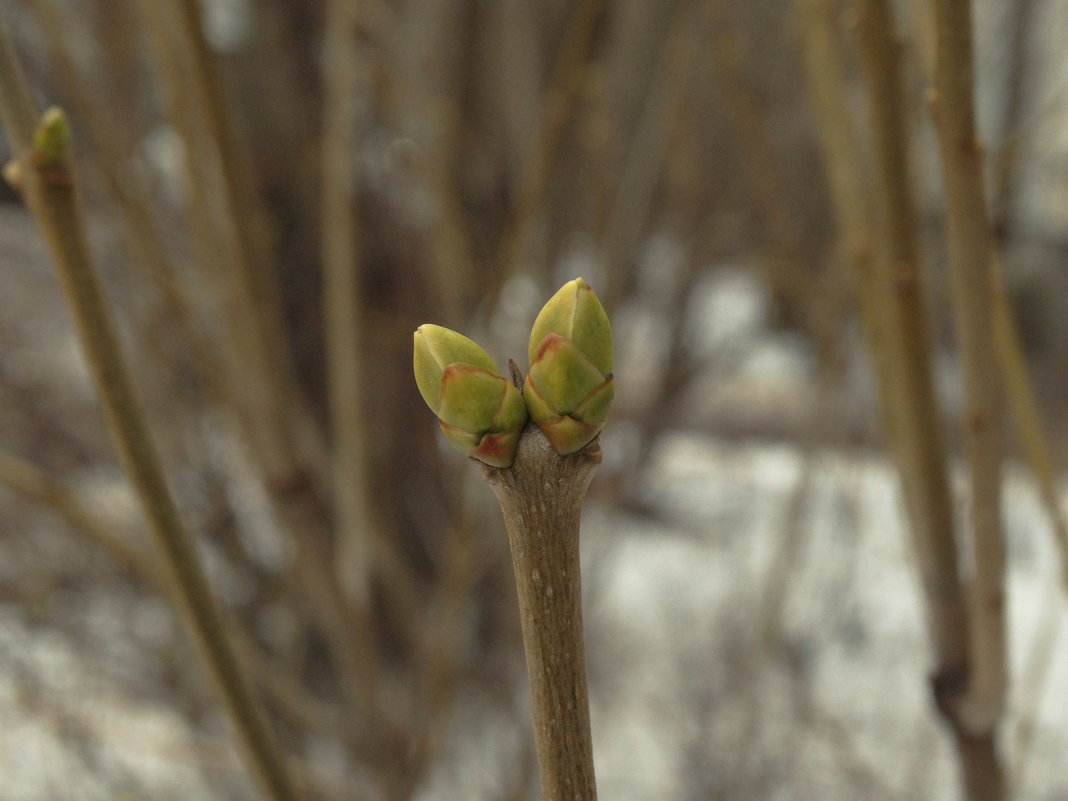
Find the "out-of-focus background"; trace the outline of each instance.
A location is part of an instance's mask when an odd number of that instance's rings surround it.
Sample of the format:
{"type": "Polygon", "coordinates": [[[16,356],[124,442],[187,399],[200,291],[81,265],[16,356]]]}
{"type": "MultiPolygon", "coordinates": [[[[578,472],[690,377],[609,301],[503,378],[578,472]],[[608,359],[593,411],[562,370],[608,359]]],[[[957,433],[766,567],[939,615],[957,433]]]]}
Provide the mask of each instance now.
{"type": "MultiPolygon", "coordinates": [[[[536,799],[536,776],[516,603],[503,524],[478,468],[446,447],[411,378],[411,332],[424,321],[453,327],[525,368],[526,335],[539,306],[565,281],[581,274],[595,287],[614,321],[617,395],[585,513],[583,567],[595,758],[603,799],[960,799],[955,743],[930,699],[931,648],[897,472],[882,422],[887,390],[874,369],[858,287],[879,256],[871,77],[863,68],[857,4],[835,0],[546,0],[98,0],[4,0],[1,17],[41,105],[63,105],[74,127],[80,196],[110,305],[178,503],[232,624],[232,636],[301,784],[313,799],[536,799]]],[[[0,798],[10,801],[258,797],[199,660],[171,607],[142,511],[117,463],[55,273],[19,196],[5,187],[0,202],[0,798]]],[[[1065,468],[1068,368],[1068,6],[1049,0],[975,3],[977,111],[995,242],[1055,476],[1065,468]]],[[[1068,659],[1054,519],[1007,413],[1004,498],[1011,687],[996,742],[1016,800],[1051,801],[1068,796],[1068,659]]],[[[933,40],[925,2],[895,4],[910,188],[965,582],[969,563],[959,348],[954,333],[936,141],[925,101],[933,40]]]]}

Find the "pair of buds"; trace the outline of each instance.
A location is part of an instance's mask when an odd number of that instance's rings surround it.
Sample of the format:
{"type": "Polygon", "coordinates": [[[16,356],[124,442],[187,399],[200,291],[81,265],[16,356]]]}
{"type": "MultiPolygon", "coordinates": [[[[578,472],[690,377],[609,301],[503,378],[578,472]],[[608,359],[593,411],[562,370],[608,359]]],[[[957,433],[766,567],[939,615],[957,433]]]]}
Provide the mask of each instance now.
{"type": "Polygon", "coordinates": [[[529,419],[539,426],[558,455],[568,455],[581,449],[601,432],[614,394],[612,370],[613,358],[610,324],[604,309],[590,286],[580,277],[564,285],[544,306],[533,324],[528,346],[529,369],[521,392],[501,374],[490,356],[472,340],[452,330],[429,324],[421,325],[414,334],[414,371],[420,393],[436,417],[447,440],[459,451],[489,465],[503,469],[512,465],[521,432],[529,419]]]}

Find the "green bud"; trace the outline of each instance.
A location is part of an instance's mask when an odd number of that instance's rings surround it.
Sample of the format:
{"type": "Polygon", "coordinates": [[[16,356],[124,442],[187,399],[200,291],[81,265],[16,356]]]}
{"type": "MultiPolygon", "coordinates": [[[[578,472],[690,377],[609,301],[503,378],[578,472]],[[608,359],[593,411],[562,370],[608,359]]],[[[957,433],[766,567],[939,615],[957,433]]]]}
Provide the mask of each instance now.
{"type": "Polygon", "coordinates": [[[463,335],[440,326],[427,324],[419,327],[414,335],[414,369],[417,385],[424,400],[438,418],[440,428],[448,441],[459,451],[494,467],[508,467],[512,464],[520,435],[528,416],[521,394],[510,381],[498,373],[496,364],[482,348],[463,335]]]}
{"type": "Polygon", "coordinates": [[[70,126],[64,111],[57,107],[51,107],[43,114],[33,139],[33,154],[37,165],[42,168],[69,167],[71,136],[70,126]]]}
{"type": "Polygon", "coordinates": [[[528,347],[530,368],[525,381],[524,396],[531,418],[544,432],[557,453],[564,455],[580,450],[602,430],[614,393],[612,370],[613,358],[610,324],[606,313],[591,287],[580,277],[564,285],[543,307],[533,326],[528,347]]]}

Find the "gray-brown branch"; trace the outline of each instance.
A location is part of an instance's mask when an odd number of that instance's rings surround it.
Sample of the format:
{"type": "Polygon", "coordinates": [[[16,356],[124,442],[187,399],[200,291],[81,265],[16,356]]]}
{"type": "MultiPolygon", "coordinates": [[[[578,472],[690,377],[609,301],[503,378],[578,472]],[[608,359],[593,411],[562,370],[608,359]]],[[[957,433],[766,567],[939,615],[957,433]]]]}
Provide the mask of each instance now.
{"type": "Polygon", "coordinates": [[[579,538],[581,505],[601,455],[596,441],[579,452],[565,457],[557,456],[540,430],[530,424],[521,438],[516,460],[510,469],[487,469],[486,477],[498,499],[508,534],[517,585],[523,637],[529,676],[537,755],[543,801],[596,801],[582,625],[579,538]]]}

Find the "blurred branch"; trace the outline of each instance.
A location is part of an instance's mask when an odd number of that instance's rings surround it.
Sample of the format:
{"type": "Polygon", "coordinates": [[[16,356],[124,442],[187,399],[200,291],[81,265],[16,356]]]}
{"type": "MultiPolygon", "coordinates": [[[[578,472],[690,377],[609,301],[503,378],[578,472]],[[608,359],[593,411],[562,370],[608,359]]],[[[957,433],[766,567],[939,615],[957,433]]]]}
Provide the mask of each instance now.
{"type": "Polygon", "coordinates": [[[1058,582],[1054,581],[1047,586],[1041,613],[1032,638],[1033,643],[1029,657],[1023,665],[1018,683],[1019,695],[1016,706],[1016,725],[1013,734],[1013,756],[1011,767],[1012,786],[1018,794],[1025,785],[1026,774],[1033,752],[1033,746],[1038,719],[1047,695],[1051,670],[1054,663],[1060,638],[1064,630],[1063,608],[1059,602],[1058,582]]]}
{"type": "MultiPolygon", "coordinates": [[[[854,281],[863,329],[876,374],[883,386],[890,386],[883,297],[873,259],[871,191],[865,176],[870,172],[862,156],[850,101],[846,65],[841,43],[837,4],[832,0],[794,0],[801,17],[802,48],[806,85],[813,107],[838,237],[838,249],[854,281]]],[[[897,412],[884,393],[880,393],[880,415],[891,445],[895,444],[893,415],[897,412]]]]}
{"type": "MultiPolygon", "coordinates": [[[[332,602],[329,615],[344,613],[352,621],[350,626],[339,618],[344,648],[340,655],[346,666],[345,687],[389,742],[404,736],[403,749],[412,750],[408,740],[387,718],[379,698],[377,654],[372,629],[372,580],[377,572],[384,572],[393,602],[410,585],[408,573],[396,567],[391,541],[380,536],[370,489],[370,468],[367,435],[371,429],[365,394],[373,372],[364,361],[365,309],[361,286],[360,231],[358,201],[359,157],[357,106],[362,82],[357,36],[360,18],[357,0],[331,0],[327,3],[324,33],[322,151],[322,222],[323,296],[328,394],[332,433],[332,492],[335,526],[335,559],[333,565],[324,552],[322,561],[348,602],[343,610],[332,602]]],[[[421,774],[410,769],[410,760],[393,755],[381,777],[388,783],[387,795],[398,800],[409,797],[421,774]]]]}
{"type": "Polygon", "coordinates": [[[362,392],[370,374],[363,360],[364,319],[360,269],[357,175],[359,151],[357,136],[357,107],[360,78],[359,54],[356,44],[358,5],[352,0],[331,0],[326,7],[323,77],[322,218],[323,300],[333,454],[333,495],[338,545],[338,569],[343,587],[353,605],[365,612],[370,600],[372,541],[378,539],[369,492],[367,418],[362,392]]]}
{"type": "Polygon", "coordinates": [[[887,367],[882,391],[896,411],[889,435],[894,438],[910,520],[913,548],[920,570],[931,645],[938,675],[961,676],[968,670],[967,617],[958,571],[958,558],[941,415],[934,387],[925,282],[922,272],[908,148],[909,138],[904,108],[900,42],[895,38],[895,27],[888,0],[862,0],[857,28],[860,53],[870,88],[869,123],[874,146],[878,247],[876,258],[880,295],[887,301],[882,308],[887,367]]]}
{"type": "Polygon", "coordinates": [[[166,482],[164,471],[137,401],[88,250],[82,218],[74,196],[74,177],[70,161],[70,130],[64,114],[54,109],[45,114],[28,144],[23,137],[32,126],[33,103],[25,104],[29,89],[18,89],[22,78],[5,31],[0,31],[0,104],[18,162],[17,180],[26,202],[41,231],[61,279],[108,424],[130,480],[136,488],[178,594],[184,622],[190,630],[245,749],[252,770],[265,793],[277,801],[289,801],[300,798],[277,743],[227,636],[223,617],[211,593],[191,539],[182,522],[166,482]]]}
{"type": "Polygon", "coordinates": [[[649,223],[649,214],[655,193],[663,174],[671,140],[679,125],[681,115],[699,72],[696,68],[713,17],[717,0],[700,3],[682,0],[673,11],[673,19],[649,86],[641,113],[617,181],[613,200],[603,237],[601,258],[606,266],[605,303],[610,312],[626,293],[627,278],[620,266],[634,261],[640,240],[649,223]]]}
{"type": "Polygon", "coordinates": [[[272,508],[296,545],[296,581],[306,595],[316,621],[327,636],[338,665],[343,692],[372,719],[378,717],[367,680],[371,651],[360,643],[368,643],[367,622],[354,615],[344,597],[332,537],[309,470],[314,466],[295,445],[303,428],[304,415],[286,398],[297,384],[292,375],[274,360],[288,361],[288,348],[280,321],[268,324],[260,313],[276,319],[272,306],[258,306],[262,286],[247,262],[237,264],[240,285],[236,291],[227,286],[235,271],[228,259],[249,258],[250,236],[234,218],[242,213],[231,204],[239,200],[240,170],[232,164],[228,192],[223,194],[214,165],[234,148],[224,108],[215,108],[213,129],[203,130],[204,105],[225,106],[213,79],[212,55],[204,50],[202,62],[190,57],[205,49],[198,17],[184,0],[182,8],[142,0],[141,8],[157,62],[170,117],[185,139],[189,172],[195,195],[188,206],[204,277],[216,284],[216,290],[223,298],[222,323],[228,334],[228,375],[233,396],[239,400],[244,433],[264,475],[272,508]],[[176,21],[170,13],[177,9],[192,15],[176,21]],[[274,382],[285,382],[285,391],[274,389],[274,382]],[[200,76],[191,82],[186,77],[191,70],[200,76]],[[221,196],[229,199],[213,214],[221,196]],[[261,336],[264,325],[271,330],[271,337],[261,336]]]}
{"type": "MultiPolygon", "coordinates": [[[[85,536],[103,548],[112,558],[178,610],[180,602],[172,585],[145,549],[129,543],[128,538],[113,533],[110,526],[66,486],[27,461],[0,449],[0,482],[15,491],[57,514],[67,522],[75,533],[85,536]]],[[[289,675],[280,671],[241,629],[230,626],[229,635],[261,685],[277,703],[279,710],[295,723],[318,731],[343,732],[350,738],[357,735],[351,721],[343,718],[337,709],[307,691],[289,675]]]]}
{"type": "Polygon", "coordinates": [[[224,94],[225,81],[204,36],[201,4],[195,0],[173,0],[164,4],[144,3],[144,17],[161,50],[161,73],[173,72],[164,80],[181,81],[178,90],[187,108],[172,110],[172,120],[184,130],[192,177],[203,179],[205,171],[217,171],[214,182],[199,189],[200,202],[215,213],[209,223],[222,249],[221,258],[224,273],[235,282],[230,297],[232,305],[225,317],[245,380],[235,386],[235,397],[242,398],[244,410],[252,412],[257,445],[270,481],[290,482],[308,467],[302,454],[312,428],[305,417],[292,368],[277,290],[268,270],[269,261],[262,245],[263,225],[259,204],[255,202],[245,146],[241,143],[224,94]]]}
{"type": "Polygon", "coordinates": [[[122,565],[143,580],[157,588],[166,588],[167,584],[162,574],[142,548],[128,544],[124,539],[113,534],[108,526],[88,509],[72,492],[33,465],[8,452],[0,450],[0,482],[54,511],[69,523],[75,531],[86,535],[104,548],[122,565]]]}
{"type": "Polygon", "coordinates": [[[190,79],[192,48],[179,33],[183,25],[175,19],[175,3],[158,3],[151,0],[137,0],[161,89],[165,115],[182,141],[188,191],[184,204],[199,274],[198,299],[210,306],[224,333],[222,350],[225,355],[227,390],[250,446],[256,453],[269,482],[288,472],[288,458],[275,423],[278,415],[268,407],[279,402],[279,396],[270,391],[264,377],[264,357],[260,351],[266,341],[257,337],[251,302],[235,276],[237,256],[232,215],[237,210],[220,208],[221,195],[218,163],[221,157],[205,132],[203,102],[198,82],[190,79]]]}
{"type": "Polygon", "coordinates": [[[972,550],[976,572],[969,586],[971,655],[967,697],[958,711],[964,726],[987,753],[965,768],[965,779],[971,801],[1004,799],[1007,789],[993,743],[1004,706],[1007,679],[1004,587],[1005,547],[1001,521],[1001,378],[996,363],[997,345],[993,334],[992,241],[982,168],[981,149],[975,131],[971,7],[969,0],[932,0],[936,44],[934,85],[927,95],[938,135],[946,209],[946,227],[958,343],[963,368],[964,398],[963,422],[969,469],[972,550]]]}
{"type": "Polygon", "coordinates": [[[996,256],[991,265],[993,294],[993,331],[996,342],[999,367],[1004,371],[1005,390],[1015,428],[1023,448],[1025,458],[1034,476],[1041,500],[1054,533],[1054,543],[1060,557],[1062,586],[1068,594],[1068,527],[1057,488],[1057,478],[1049,445],[1049,439],[1044,428],[1027,366],[1023,348],[1014,318],[1010,299],[1001,274],[1000,261],[996,256]]]}
{"type": "Polygon", "coordinates": [[[712,74],[719,85],[723,109],[733,128],[741,156],[740,170],[760,229],[760,269],[772,296],[782,301],[782,307],[799,311],[803,329],[812,336],[814,349],[821,367],[827,366],[838,334],[847,296],[844,283],[817,258],[814,248],[808,249],[802,217],[794,205],[775,145],[775,127],[769,120],[769,104],[759,93],[754,73],[743,59],[747,41],[746,33],[733,19],[738,10],[723,0],[707,0],[715,12],[713,23],[717,35],[708,50],[712,74]]]}
{"type": "MultiPolygon", "coordinates": [[[[542,106],[533,142],[523,162],[513,208],[503,228],[496,264],[492,273],[500,281],[520,270],[532,229],[539,218],[567,124],[579,97],[586,78],[599,18],[605,0],[577,0],[568,22],[542,106]]],[[[496,297],[497,293],[491,290],[486,296],[496,297]]]]}
{"type": "Polygon", "coordinates": [[[31,92],[20,65],[7,38],[7,32],[0,27],[0,116],[6,129],[11,151],[15,159],[30,151],[39,119],[39,113],[31,92]]]}
{"type": "Polygon", "coordinates": [[[1019,168],[1022,139],[1021,121],[1032,82],[1035,46],[1032,35],[1036,6],[1035,0],[1016,0],[1006,11],[1009,18],[1010,32],[1005,44],[1008,51],[1004,85],[1001,90],[1002,109],[999,122],[998,151],[993,165],[992,192],[993,221],[995,234],[1000,241],[1006,241],[1012,234],[1016,222],[1019,168]]]}
{"type": "Polygon", "coordinates": [[[803,561],[804,552],[808,545],[811,527],[805,515],[806,508],[810,505],[817,465],[816,438],[819,433],[816,426],[811,425],[801,449],[799,477],[786,498],[778,543],[767,570],[767,576],[763,581],[763,591],[755,614],[762,644],[778,656],[783,656],[786,650],[782,644],[783,623],[788,607],[789,593],[800,573],[799,566],[803,561]]]}
{"type": "Polygon", "coordinates": [[[462,628],[471,600],[471,589],[481,573],[483,548],[478,547],[465,485],[460,508],[450,529],[446,532],[439,577],[428,605],[429,611],[421,631],[417,695],[419,728],[414,734],[409,772],[416,776],[425,774],[439,752],[448,729],[449,712],[458,689],[459,644],[462,640],[462,628]]]}
{"type": "MultiPolygon", "coordinates": [[[[184,345],[192,351],[194,364],[202,374],[205,390],[213,396],[225,392],[222,368],[202,329],[195,321],[190,296],[174,277],[169,259],[150,206],[148,189],[138,171],[129,169],[127,161],[134,145],[130,132],[119,125],[114,114],[105,113],[89,87],[80,77],[64,32],[62,15],[53,0],[32,0],[31,6],[38,16],[58,66],[57,71],[75,116],[85,126],[106,189],[121,212],[126,234],[138,265],[145,269],[154,287],[161,295],[166,315],[178,323],[184,345]]],[[[162,337],[148,337],[148,345],[161,366],[171,361],[161,349],[162,337]]]]}

